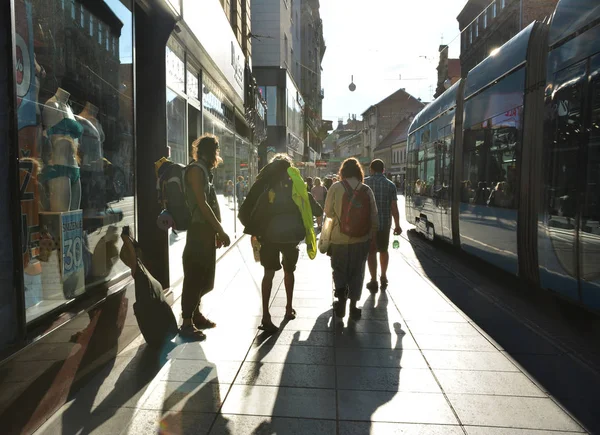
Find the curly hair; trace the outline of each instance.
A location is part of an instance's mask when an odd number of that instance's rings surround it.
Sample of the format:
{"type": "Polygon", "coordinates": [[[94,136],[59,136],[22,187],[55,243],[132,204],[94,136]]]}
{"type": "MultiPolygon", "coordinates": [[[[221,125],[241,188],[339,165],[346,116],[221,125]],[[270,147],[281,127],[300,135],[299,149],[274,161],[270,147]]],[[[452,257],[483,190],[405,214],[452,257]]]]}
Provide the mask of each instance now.
{"type": "Polygon", "coordinates": [[[361,165],[356,158],[351,157],[345,160],[342,164],[339,171],[339,176],[341,180],[345,179],[355,177],[362,183],[364,179],[364,173],[361,165]]]}
{"type": "Polygon", "coordinates": [[[222,161],[218,154],[219,146],[218,138],[214,135],[207,133],[196,139],[192,144],[192,157],[196,160],[202,159],[207,162],[210,168],[216,168],[222,161]]]}

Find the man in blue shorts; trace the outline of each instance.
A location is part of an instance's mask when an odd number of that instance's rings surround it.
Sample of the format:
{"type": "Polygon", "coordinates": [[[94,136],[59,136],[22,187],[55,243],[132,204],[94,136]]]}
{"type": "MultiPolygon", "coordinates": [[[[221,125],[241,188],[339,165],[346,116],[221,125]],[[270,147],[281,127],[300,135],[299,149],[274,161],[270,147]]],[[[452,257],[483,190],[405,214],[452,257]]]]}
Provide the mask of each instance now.
{"type": "Polygon", "coordinates": [[[383,161],[379,159],[374,159],[370,165],[370,176],[365,179],[365,184],[371,188],[374,194],[377,206],[379,219],[379,229],[375,237],[372,242],[368,258],[368,265],[371,277],[371,281],[365,286],[373,293],[377,293],[379,285],[377,279],[377,252],[379,252],[379,256],[381,267],[381,274],[380,281],[382,290],[386,289],[388,284],[387,271],[389,260],[389,255],[388,251],[392,217],[395,225],[394,234],[399,235],[402,231],[399,221],[399,212],[397,204],[397,192],[395,184],[384,175],[384,165],[383,161]]]}

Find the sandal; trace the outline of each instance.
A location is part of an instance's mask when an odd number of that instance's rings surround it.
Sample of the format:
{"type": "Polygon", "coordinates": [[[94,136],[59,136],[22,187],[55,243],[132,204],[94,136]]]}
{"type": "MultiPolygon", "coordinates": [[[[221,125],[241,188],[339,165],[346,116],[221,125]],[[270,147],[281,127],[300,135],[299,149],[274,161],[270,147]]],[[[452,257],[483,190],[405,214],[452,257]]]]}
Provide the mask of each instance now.
{"type": "Polygon", "coordinates": [[[216,323],[208,319],[203,315],[201,313],[197,313],[197,314],[193,316],[193,322],[197,329],[211,329],[216,327],[216,323]]]}
{"type": "Polygon", "coordinates": [[[381,285],[381,289],[383,290],[387,289],[388,285],[388,281],[387,277],[381,277],[380,279],[381,285]]]}
{"type": "Polygon", "coordinates": [[[277,332],[278,332],[279,328],[271,322],[269,323],[260,323],[262,324],[258,326],[258,329],[265,332],[269,334],[273,334],[277,332]]]}
{"type": "Polygon", "coordinates": [[[292,308],[291,312],[285,314],[285,320],[292,320],[296,319],[297,314],[295,309],[292,308]]]}
{"type": "Polygon", "coordinates": [[[179,335],[183,338],[198,341],[202,341],[206,339],[206,335],[200,330],[193,325],[182,325],[179,329],[179,335]]]}

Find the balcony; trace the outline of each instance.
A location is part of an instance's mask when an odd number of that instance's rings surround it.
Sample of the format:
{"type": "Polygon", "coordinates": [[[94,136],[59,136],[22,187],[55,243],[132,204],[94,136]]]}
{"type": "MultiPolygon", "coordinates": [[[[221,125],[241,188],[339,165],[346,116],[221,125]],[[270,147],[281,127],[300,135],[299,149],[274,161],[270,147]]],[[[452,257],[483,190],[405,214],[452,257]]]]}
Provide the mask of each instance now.
{"type": "Polygon", "coordinates": [[[320,93],[320,98],[323,99],[324,99],[324,90],[325,89],[321,88],[320,93]]]}

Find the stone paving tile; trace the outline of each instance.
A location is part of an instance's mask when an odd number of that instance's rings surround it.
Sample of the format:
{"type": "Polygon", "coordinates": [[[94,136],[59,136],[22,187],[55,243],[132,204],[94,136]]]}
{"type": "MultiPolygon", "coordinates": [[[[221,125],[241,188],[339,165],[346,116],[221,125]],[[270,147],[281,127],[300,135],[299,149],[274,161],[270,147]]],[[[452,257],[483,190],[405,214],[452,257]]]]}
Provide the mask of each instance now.
{"type": "Polygon", "coordinates": [[[136,407],[141,409],[163,411],[179,411],[202,412],[214,413],[218,412],[223,400],[225,397],[230,385],[221,383],[214,382],[201,384],[190,382],[182,382],[158,381],[151,393],[136,407]]]}
{"type": "MultiPolygon", "coordinates": [[[[267,337],[272,344],[287,345],[310,346],[333,346],[333,334],[329,332],[319,331],[293,331],[284,329],[284,330],[273,336],[267,337]]],[[[256,343],[262,342],[259,340],[254,342],[256,343]]]]}
{"type": "MultiPolygon", "coordinates": [[[[331,306],[325,306],[321,308],[309,307],[300,308],[296,308],[298,318],[306,318],[316,320],[319,316],[329,314],[331,317],[332,313],[331,306]]],[[[281,317],[285,316],[285,307],[276,307],[278,306],[270,308],[270,313],[272,317],[281,317]]],[[[262,315],[262,311],[259,306],[255,311],[259,311],[257,315],[262,315]]]]}
{"type": "Polygon", "coordinates": [[[429,369],[408,369],[376,367],[353,367],[348,366],[337,368],[337,388],[340,390],[348,390],[406,392],[442,393],[438,384],[429,369]]]}
{"type": "MultiPolygon", "coordinates": [[[[218,416],[213,413],[187,412],[174,411],[164,413],[160,411],[148,410],[139,410],[133,417],[130,423],[123,432],[123,426],[117,432],[104,432],[104,434],[116,434],[120,433],[128,435],[167,434],[207,435],[212,423],[218,416]]],[[[227,434],[227,432],[222,432],[223,435],[227,434]]]]}
{"type": "Polygon", "coordinates": [[[449,335],[445,336],[425,334],[413,334],[415,340],[422,350],[451,350],[474,351],[482,351],[497,352],[498,350],[491,343],[481,336],[457,336],[449,335]]]}
{"type": "Polygon", "coordinates": [[[252,347],[245,361],[258,361],[266,363],[306,364],[330,365],[334,365],[334,350],[332,347],[310,346],[302,346],[276,345],[263,344],[262,346],[252,347]]]}
{"type": "Polygon", "coordinates": [[[535,429],[565,431],[582,431],[581,427],[550,399],[546,398],[476,395],[447,394],[447,396],[463,424],[479,426],[493,426],[509,428],[535,429]]]}
{"type": "MultiPolygon", "coordinates": [[[[301,298],[294,296],[293,301],[293,306],[297,311],[303,308],[321,308],[324,310],[331,308],[332,304],[331,298],[301,298]]],[[[286,297],[277,297],[272,301],[271,307],[285,307],[287,303],[286,297]]]]}
{"type": "Polygon", "coordinates": [[[335,340],[336,347],[345,348],[371,348],[394,349],[418,349],[418,347],[414,340],[409,335],[399,334],[401,335],[392,334],[360,333],[353,333],[352,332],[342,335],[336,335],[335,340]]]}
{"type": "Polygon", "coordinates": [[[429,321],[446,322],[468,322],[468,319],[467,319],[457,311],[452,312],[450,311],[419,311],[409,311],[405,313],[400,306],[400,312],[402,316],[406,321],[415,320],[425,320],[429,321]]]}
{"type": "Polygon", "coordinates": [[[420,368],[428,368],[427,364],[420,351],[405,349],[400,350],[396,349],[364,349],[338,348],[336,351],[336,365],[341,366],[383,367],[420,368]]]}
{"type": "Polygon", "coordinates": [[[398,423],[368,422],[358,422],[342,421],[339,425],[339,435],[430,435],[463,435],[464,433],[459,426],[441,425],[407,424],[398,423]]]}
{"type": "Polygon", "coordinates": [[[90,414],[86,413],[74,413],[64,414],[57,412],[39,428],[36,434],[43,435],[70,434],[82,433],[89,434],[100,435],[121,433],[122,429],[128,426],[136,410],[132,408],[103,408],[90,414]]]}
{"type": "Polygon", "coordinates": [[[203,342],[198,342],[186,343],[180,346],[172,352],[171,357],[175,359],[188,360],[199,360],[215,362],[228,361],[243,361],[251,345],[252,340],[245,344],[236,346],[224,346],[222,341],[209,338],[203,342]]]}
{"type": "Polygon", "coordinates": [[[432,322],[426,321],[412,320],[405,323],[411,333],[416,334],[428,334],[451,335],[471,335],[478,336],[482,334],[470,323],[444,322],[432,322]]]}
{"type": "Polygon", "coordinates": [[[301,318],[299,317],[293,320],[285,321],[284,317],[272,316],[272,320],[275,325],[281,325],[282,328],[289,331],[295,331],[299,330],[308,331],[333,331],[332,316],[322,316],[317,319],[301,318]]]}
{"type": "Polygon", "coordinates": [[[432,424],[458,424],[456,419],[443,395],[432,393],[423,393],[358,391],[339,390],[338,395],[339,420],[369,421],[432,424]]]}
{"type": "Polygon", "coordinates": [[[459,351],[445,350],[423,350],[423,354],[427,360],[432,369],[467,370],[481,370],[500,371],[519,372],[518,368],[505,356],[498,352],[459,351]]]}
{"type": "Polygon", "coordinates": [[[336,435],[336,422],[332,420],[315,420],[295,418],[273,417],[224,414],[219,416],[210,433],[212,435],[270,435],[275,434],[298,435],[336,435]]]}
{"type": "Polygon", "coordinates": [[[217,382],[232,383],[239,369],[240,364],[236,362],[228,362],[222,361],[217,364],[212,362],[201,360],[183,360],[175,359],[164,366],[156,377],[163,381],[173,381],[199,383],[217,382]]]}
{"type": "Polygon", "coordinates": [[[508,428],[484,427],[472,426],[465,426],[465,429],[468,435],[572,435],[577,432],[554,431],[550,432],[546,430],[536,430],[526,429],[508,428]]]}
{"type": "Polygon", "coordinates": [[[522,373],[511,372],[476,371],[454,370],[433,370],[445,393],[504,395],[516,396],[547,397],[547,395],[541,390],[522,373]]]}
{"type": "Polygon", "coordinates": [[[245,362],[235,380],[235,385],[254,385],[309,388],[327,388],[331,389],[335,388],[335,370],[333,366],[319,365],[288,364],[255,362],[245,362]]]}
{"type": "Polygon", "coordinates": [[[336,414],[335,395],[335,390],[302,388],[234,385],[231,389],[222,408],[223,414],[237,414],[303,418],[322,419],[335,419],[336,414]]]}

